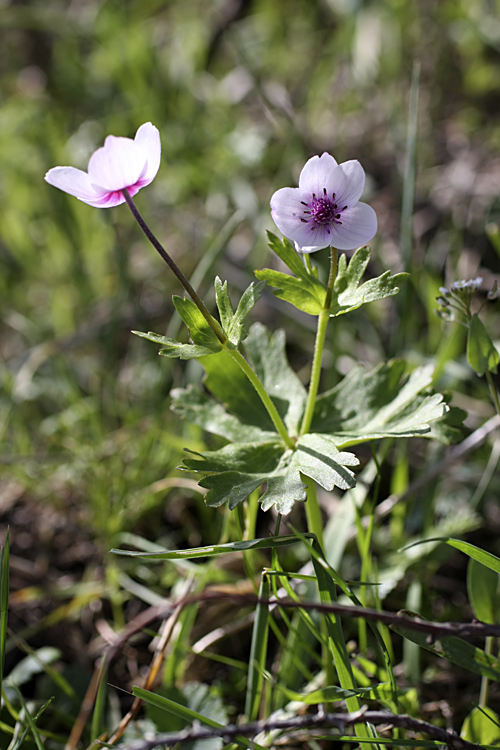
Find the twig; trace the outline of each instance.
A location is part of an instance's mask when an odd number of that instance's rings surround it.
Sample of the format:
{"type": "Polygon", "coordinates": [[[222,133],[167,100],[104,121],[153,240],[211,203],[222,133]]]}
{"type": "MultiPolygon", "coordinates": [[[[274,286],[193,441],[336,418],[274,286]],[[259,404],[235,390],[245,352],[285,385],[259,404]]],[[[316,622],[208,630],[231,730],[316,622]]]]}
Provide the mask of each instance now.
{"type": "MultiPolygon", "coordinates": [[[[181,732],[161,734],[150,740],[139,740],[123,746],[121,750],[152,750],[160,746],[169,747],[182,742],[222,737],[226,742],[242,735],[253,737],[264,731],[294,731],[308,729],[337,729],[342,735],[346,727],[362,723],[369,723],[375,725],[388,725],[416,732],[423,733],[455,750],[479,750],[480,746],[465,740],[455,734],[426,722],[404,715],[397,715],[382,711],[371,711],[363,709],[354,713],[310,714],[283,719],[265,720],[242,725],[232,724],[222,728],[207,728],[196,725],[181,732]]],[[[400,740],[401,745],[405,742],[400,740]]]]}

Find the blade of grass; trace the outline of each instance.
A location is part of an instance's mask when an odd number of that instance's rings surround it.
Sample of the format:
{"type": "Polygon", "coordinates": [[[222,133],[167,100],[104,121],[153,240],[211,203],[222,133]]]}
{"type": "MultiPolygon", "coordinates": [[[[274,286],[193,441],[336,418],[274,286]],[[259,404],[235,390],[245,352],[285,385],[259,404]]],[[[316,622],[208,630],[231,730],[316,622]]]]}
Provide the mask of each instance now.
{"type": "Polygon", "coordinates": [[[500,574],[500,558],[467,542],[449,537],[437,537],[433,538],[423,539],[402,548],[403,551],[412,547],[431,542],[442,542],[464,553],[473,559],[482,564],[486,567],[500,574]]]}
{"type": "Polygon", "coordinates": [[[91,742],[94,742],[101,734],[104,730],[105,726],[105,715],[107,691],[106,677],[107,673],[107,667],[106,658],[103,658],[99,671],[98,679],[99,685],[94,707],[91,724],[91,742]]]}
{"type": "Polygon", "coordinates": [[[9,530],[7,530],[5,545],[0,550],[1,559],[0,562],[0,697],[2,693],[2,688],[7,630],[9,591],[9,530]]]}
{"type": "MultiPolygon", "coordinates": [[[[140,559],[153,560],[162,560],[169,559],[173,560],[186,559],[192,559],[202,557],[207,557],[237,551],[244,551],[258,549],[271,549],[297,543],[298,539],[295,535],[290,535],[286,536],[273,537],[240,541],[217,545],[195,548],[184,550],[166,550],[162,552],[147,553],[116,549],[112,549],[111,553],[124,556],[135,557],[140,559]]],[[[305,534],[303,538],[312,538],[311,534],[305,534]]]]}
{"type": "Polygon", "coordinates": [[[256,608],[256,614],[252,634],[245,704],[245,711],[248,721],[254,721],[258,716],[263,684],[263,675],[266,661],[269,627],[268,623],[269,615],[269,607],[270,583],[268,573],[262,573],[258,597],[266,603],[259,603],[256,608]]]}

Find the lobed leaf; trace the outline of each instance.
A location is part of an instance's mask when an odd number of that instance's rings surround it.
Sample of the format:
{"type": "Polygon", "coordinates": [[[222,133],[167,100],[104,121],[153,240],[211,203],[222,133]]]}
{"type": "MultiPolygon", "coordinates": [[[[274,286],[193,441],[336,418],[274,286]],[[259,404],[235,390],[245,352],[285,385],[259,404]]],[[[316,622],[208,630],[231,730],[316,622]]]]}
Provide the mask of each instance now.
{"type": "Polygon", "coordinates": [[[206,452],[185,458],[180,468],[207,475],[198,483],[209,491],[205,498],[207,505],[217,507],[227,502],[231,510],[247,498],[252,491],[267,482],[267,488],[261,498],[262,507],[265,511],[274,506],[279,513],[288,515],[296,501],[306,501],[306,488],[301,477],[301,473],[315,480],[327,490],[332,490],[334,486],[345,489],[355,486],[354,474],[348,467],[358,465],[358,460],[353,454],[338,451],[333,441],[328,436],[307,434],[298,440],[296,450],[292,451],[276,440],[251,443],[230,444],[216,451],[206,452]]]}
{"type": "Polygon", "coordinates": [[[265,285],[265,281],[255,284],[253,281],[243,294],[238,305],[236,312],[234,313],[227,289],[227,281],[223,283],[218,276],[215,281],[216,300],[223,330],[229,341],[233,346],[237,347],[247,334],[243,324],[245,319],[258,300],[265,285]]]}
{"type": "Polygon", "coordinates": [[[344,447],[374,439],[389,437],[407,437],[429,434],[431,422],[442,417],[448,409],[441,394],[426,395],[422,393],[432,383],[432,367],[417,368],[404,383],[405,362],[394,360],[367,373],[362,366],[355,367],[339,385],[318,397],[312,423],[312,430],[331,435],[338,447],[344,447]]]}
{"type": "Polygon", "coordinates": [[[339,260],[337,275],[335,282],[330,314],[333,317],[352,311],[367,303],[383,299],[397,294],[400,290],[398,285],[406,280],[410,274],[402,273],[391,276],[388,270],[377,278],[369,280],[359,286],[361,280],[371,257],[369,247],[358,248],[347,265],[346,255],[342,255],[339,260]]]}

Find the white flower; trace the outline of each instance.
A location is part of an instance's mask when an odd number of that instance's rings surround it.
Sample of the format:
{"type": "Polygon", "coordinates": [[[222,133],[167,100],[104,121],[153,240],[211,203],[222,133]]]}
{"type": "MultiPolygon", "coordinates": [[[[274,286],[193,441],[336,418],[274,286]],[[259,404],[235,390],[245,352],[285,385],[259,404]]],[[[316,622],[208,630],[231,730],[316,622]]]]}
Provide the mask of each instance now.
{"type": "Polygon", "coordinates": [[[358,161],[352,160],[339,165],[331,155],[325,152],[321,157],[315,155],[306,163],[300,175],[298,188],[283,188],[274,193],[271,200],[271,215],[277,226],[284,235],[295,243],[297,250],[303,253],[310,253],[331,245],[340,250],[350,250],[358,248],[373,238],[377,230],[377,219],[374,210],[366,204],[359,202],[365,184],[365,173],[358,161]]]}
{"type": "Polygon", "coordinates": [[[49,170],[44,179],[50,184],[76,197],[80,200],[92,206],[105,208],[115,206],[125,202],[122,190],[127,189],[132,197],[143,187],[152,182],[159,169],[161,150],[159,130],[150,123],[145,123],[138,130],[133,140],[129,138],[108,136],[103,146],[93,153],[89,161],[87,172],[71,167],[56,167],[49,170]]]}

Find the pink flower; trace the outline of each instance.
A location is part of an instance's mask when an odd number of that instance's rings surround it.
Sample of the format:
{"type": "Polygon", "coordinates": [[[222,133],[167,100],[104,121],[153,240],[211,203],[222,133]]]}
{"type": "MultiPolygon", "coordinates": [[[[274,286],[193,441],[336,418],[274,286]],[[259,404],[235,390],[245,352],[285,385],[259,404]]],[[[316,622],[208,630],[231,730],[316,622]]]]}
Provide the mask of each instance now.
{"type": "Polygon", "coordinates": [[[87,172],[71,167],[54,167],[45,174],[45,180],[50,184],[76,197],[89,205],[97,207],[111,207],[126,202],[121,190],[127,189],[132,196],[145,186],[152,182],[159,169],[161,150],[160,138],[158,129],[150,123],[145,123],[138,129],[134,139],[110,135],[106,139],[103,147],[94,152],[89,161],[87,172]]]}
{"type": "Polygon", "coordinates": [[[358,248],[373,238],[377,230],[377,219],[374,210],[366,204],[359,202],[365,183],[365,173],[358,161],[352,160],[339,165],[331,155],[325,152],[321,156],[315,156],[308,160],[299,176],[299,188],[283,188],[274,193],[271,200],[271,215],[276,225],[285,236],[295,243],[296,249],[303,253],[310,253],[331,245],[340,250],[350,250],[358,248]]]}

